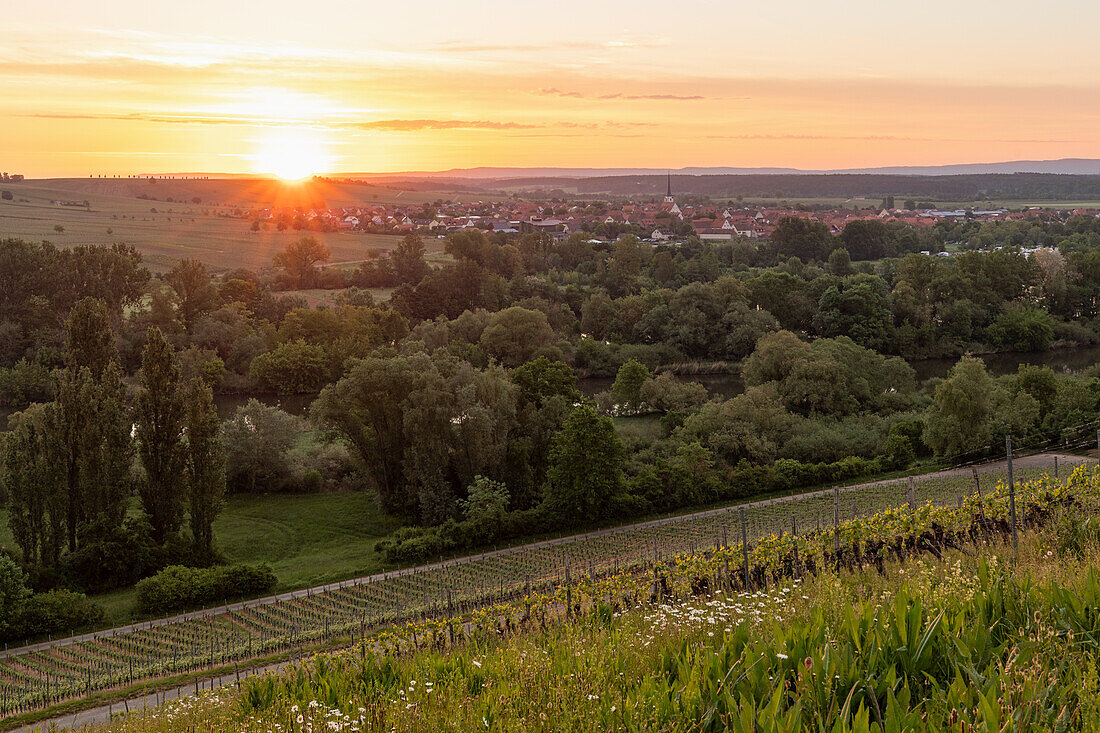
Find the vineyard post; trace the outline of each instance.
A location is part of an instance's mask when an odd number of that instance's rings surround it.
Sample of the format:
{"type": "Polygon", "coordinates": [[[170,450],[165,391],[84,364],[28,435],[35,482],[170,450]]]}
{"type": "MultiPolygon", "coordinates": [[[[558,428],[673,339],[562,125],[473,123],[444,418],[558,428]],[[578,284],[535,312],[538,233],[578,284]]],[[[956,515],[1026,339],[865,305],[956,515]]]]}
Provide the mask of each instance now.
{"type": "Polygon", "coordinates": [[[840,548],[839,525],[839,487],[834,486],[834,557],[839,571],[839,552],[840,548]]]}
{"type": "Polygon", "coordinates": [[[984,523],[985,518],[984,513],[984,499],[981,488],[979,475],[975,467],[972,467],[972,471],[979,500],[979,515],[984,523]]]}
{"type": "Polygon", "coordinates": [[[1059,456],[1055,455],[1053,461],[1054,459],[1054,476],[1055,480],[1058,480],[1059,476],[1058,457],[1059,456]]]}
{"type": "Polygon", "coordinates": [[[565,573],[566,587],[567,617],[572,617],[572,599],[571,580],[570,567],[567,559],[566,558],[565,573]]]}
{"type": "Polygon", "coordinates": [[[908,476],[908,494],[907,499],[909,507],[912,510],[915,506],[915,480],[913,476],[908,476]]]}
{"type": "Polygon", "coordinates": [[[739,512],[742,540],[743,568],[743,574],[744,588],[747,592],[750,586],[749,581],[749,563],[746,522],[745,519],[744,508],[740,506],[739,512]]]}
{"type": "MultiPolygon", "coordinates": [[[[1007,467],[1009,483],[1009,498],[1011,522],[1013,546],[1014,550],[1018,547],[1017,526],[1017,519],[1015,503],[1015,491],[1012,462],[1012,443],[1011,434],[1006,434],[1006,445],[1007,467]]],[[[1100,435],[1100,430],[1097,434],[1100,435]]]]}
{"type": "Polygon", "coordinates": [[[1100,429],[1098,429],[1097,432],[1097,443],[1098,455],[1098,459],[1100,459],[1100,429]]]}
{"type": "Polygon", "coordinates": [[[723,552],[723,560],[725,576],[725,583],[727,587],[732,587],[732,581],[730,573],[728,545],[728,530],[727,525],[723,522],[721,530],[721,544],[723,552]]]}

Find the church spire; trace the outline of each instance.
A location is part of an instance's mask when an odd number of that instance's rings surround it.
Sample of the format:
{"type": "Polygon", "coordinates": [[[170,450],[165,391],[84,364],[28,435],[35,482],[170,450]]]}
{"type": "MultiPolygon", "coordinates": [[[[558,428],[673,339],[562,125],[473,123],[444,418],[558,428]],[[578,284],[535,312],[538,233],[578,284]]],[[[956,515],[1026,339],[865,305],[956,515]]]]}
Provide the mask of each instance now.
{"type": "Polygon", "coordinates": [[[666,171],[667,183],[667,188],[666,197],[670,198],[672,197],[671,188],[671,176],[670,171],[666,171]]]}

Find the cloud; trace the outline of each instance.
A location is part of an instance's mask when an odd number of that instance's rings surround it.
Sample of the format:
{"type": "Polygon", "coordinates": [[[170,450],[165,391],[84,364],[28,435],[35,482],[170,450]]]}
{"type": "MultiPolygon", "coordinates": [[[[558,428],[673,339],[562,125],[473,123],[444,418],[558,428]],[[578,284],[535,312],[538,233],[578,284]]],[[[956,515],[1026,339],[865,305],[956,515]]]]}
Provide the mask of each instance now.
{"type": "Polygon", "coordinates": [[[441,130],[451,129],[482,130],[499,130],[532,129],[545,126],[523,123],[476,120],[402,119],[391,119],[357,123],[353,126],[363,129],[372,129],[392,131],[441,130]]]}
{"type": "Polygon", "coordinates": [[[537,90],[538,95],[555,96],[567,98],[604,100],[637,100],[660,101],[691,101],[709,99],[705,96],[701,95],[657,94],[636,94],[612,93],[597,95],[589,95],[577,91],[565,90],[552,87],[537,90]]]}
{"type": "Polygon", "coordinates": [[[305,125],[313,125],[318,123],[309,120],[277,119],[267,119],[258,117],[195,115],[158,115],[139,113],[105,114],[91,113],[73,113],[69,114],[51,113],[16,114],[18,117],[65,120],[102,120],[173,124],[234,125],[282,126],[298,124],[305,125]]]}

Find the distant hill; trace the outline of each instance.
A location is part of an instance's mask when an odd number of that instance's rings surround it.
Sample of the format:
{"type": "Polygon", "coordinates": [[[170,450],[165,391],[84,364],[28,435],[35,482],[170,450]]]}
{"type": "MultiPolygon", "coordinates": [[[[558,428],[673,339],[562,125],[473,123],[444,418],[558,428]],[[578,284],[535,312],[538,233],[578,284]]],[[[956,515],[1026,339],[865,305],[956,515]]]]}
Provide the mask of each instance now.
{"type": "MultiPolygon", "coordinates": [[[[673,174],[686,175],[794,175],[861,174],[941,176],[946,175],[1034,173],[1077,175],[1100,175],[1100,159],[1067,158],[1054,160],[1023,160],[1002,162],[954,164],[931,166],[901,166],[818,170],[774,167],[684,167],[670,170],[673,174]]],[[[649,168],[475,167],[435,171],[411,171],[396,173],[347,173],[340,177],[398,179],[432,178],[496,180],[542,178],[580,178],[666,174],[666,169],[649,168]]]]}

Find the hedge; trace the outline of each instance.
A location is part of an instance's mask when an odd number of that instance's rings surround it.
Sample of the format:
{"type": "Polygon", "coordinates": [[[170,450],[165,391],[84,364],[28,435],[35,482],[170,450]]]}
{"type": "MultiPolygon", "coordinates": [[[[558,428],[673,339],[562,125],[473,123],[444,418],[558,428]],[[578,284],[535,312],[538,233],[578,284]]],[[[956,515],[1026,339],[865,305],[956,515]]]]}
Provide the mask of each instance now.
{"type": "Polygon", "coordinates": [[[277,579],[269,565],[264,564],[256,566],[239,565],[198,568],[179,566],[170,566],[151,577],[141,580],[136,587],[138,610],[144,613],[162,613],[196,607],[200,605],[220,603],[230,599],[268,594],[276,585],[277,579]]]}

